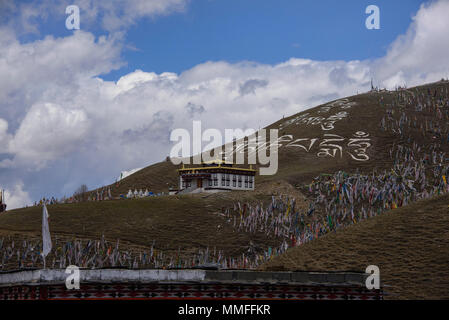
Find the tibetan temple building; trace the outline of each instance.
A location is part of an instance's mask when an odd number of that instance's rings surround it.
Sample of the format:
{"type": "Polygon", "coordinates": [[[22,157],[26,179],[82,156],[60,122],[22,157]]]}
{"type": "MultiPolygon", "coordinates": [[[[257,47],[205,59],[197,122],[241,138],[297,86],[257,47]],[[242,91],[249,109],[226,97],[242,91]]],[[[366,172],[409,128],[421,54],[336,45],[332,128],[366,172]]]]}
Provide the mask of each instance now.
{"type": "Polygon", "coordinates": [[[200,167],[187,168],[183,166],[183,168],[178,170],[179,174],[179,193],[186,193],[213,192],[239,190],[254,190],[255,186],[255,178],[256,170],[252,169],[251,165],[249,169],[234,167],[232,163],[218,160],[207,162],[203,162],[200,167]]]}

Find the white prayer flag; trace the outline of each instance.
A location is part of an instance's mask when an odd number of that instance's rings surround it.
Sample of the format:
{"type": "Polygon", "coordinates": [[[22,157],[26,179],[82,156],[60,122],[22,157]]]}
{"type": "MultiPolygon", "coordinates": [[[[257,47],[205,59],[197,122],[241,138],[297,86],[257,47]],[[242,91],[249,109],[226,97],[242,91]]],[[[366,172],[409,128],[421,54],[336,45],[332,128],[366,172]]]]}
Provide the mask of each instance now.
{"type": "Polygon", "coordinates": [[[45,204],[44,204],[43,208],[42,223],[42,227],[43,247],[42,256],[45,258],[51,250],[52,249],[52,245],[49,227],[48,220],[49,216],[47,208],[45,204]]]}

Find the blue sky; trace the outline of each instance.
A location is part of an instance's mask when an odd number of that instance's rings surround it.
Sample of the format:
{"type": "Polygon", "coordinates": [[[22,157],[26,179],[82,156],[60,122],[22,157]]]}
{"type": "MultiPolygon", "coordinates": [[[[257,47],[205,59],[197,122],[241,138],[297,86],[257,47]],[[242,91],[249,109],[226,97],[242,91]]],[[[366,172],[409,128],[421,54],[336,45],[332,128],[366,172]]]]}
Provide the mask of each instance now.
{"type": "Polygon", "coordinates": [[[139,51],[124,51],[124,59],[128,62],[128,66],[105,77],[110,79],[134,69],[150,70],[158,73],[168,71],[177,73],[209,60],[223,60],[231,62],[246,60],[270,64],[275,64],[293,57],[298,57],[316,60],[360,60],[376,58],[384,55],[390,43],[400,34],[405,32],[410,24],[412,15],[416,12],[423,1],[414,0],[402,1],[379,1],[347,0],[343,1],[327,0],[322,1],[306,0],[297,1],[249,0],[200,0],[191,2],[186,12],[150,21],[143,21],[128,31],[127,40],[139,49],[139,51]],[[366,30],[365,25],[365,8],[371,4],[377,4],[381,11],[381,30],[366,30]]]}
{"type": "MultiPolygon", "coordinates": [[[[387,48],[399,34],[403,34],[410,24],[412,17],[424,1],[420,0],[395,1],[381,0],[347,0],[343,1],[327,0],[318,1],[314,0],[191,0],[183,12],[176,12],[167,16],[160,16],[140,19],[126,31],[125,40],[127,46],[121,54],[127,65],[100,77],[113,81],[124,75],[137,69],[159,73],[168,72],[180,73],[198,64],[208,61],[227,61],[233,63],[245,60],[268,64],[276,64],[294,57],[298,57],[316,60],[361,60],[378,58],[385,55],[387,48]],[[381,9],[381,30],[369,30],[365,28],[365,8],[373,3],[381,9]]],[[[24,35],[21,41],[33,41],[48,35],[67,36],[74,32],[64,29],[65,14],[61,14],[39,21],[39,35],[24,35]]],[[[91,32],[97,36],[108,33],[97,23],[82,23],[85,10],[81,5],[81,29],[91,32]]]]}

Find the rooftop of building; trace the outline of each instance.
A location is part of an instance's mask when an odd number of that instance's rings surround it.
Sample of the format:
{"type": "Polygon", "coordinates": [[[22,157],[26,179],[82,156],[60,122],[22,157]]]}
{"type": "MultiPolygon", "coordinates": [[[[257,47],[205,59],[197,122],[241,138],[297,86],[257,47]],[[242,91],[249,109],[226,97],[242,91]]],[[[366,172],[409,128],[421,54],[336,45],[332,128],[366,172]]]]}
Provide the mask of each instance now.
{"type": "MultiPolygon", "coordinates": [[[[366,273],[345,272],[268,272],[241,270],[216,270],[194,269],[171,270],[151,269],[132,270],[126,269],[80,269],[80,281],[83,283],[150,283],[154,282],[173,283],[187,282],[192,283],[228,283],[259,284],[263,283],[276,284],[282,283],[325,286],[340,285],[357,286],[364,287],[367,275],[366,273]]],[[[35,270],[4,272],[0,272],[0,287],[28,284],[64,284],[68,275],[64,269],[37,269],[35,270]]]]}
{"type": "Polygon", "coordinates": [[[213,160],[211,161],[205,161],[200,164],[200,166],[196,165],[198,166],[186,167],[184,163],[182,168],[177,171],[181,173],[192,171],[200,171],[217,170],[215,169],[224,170],[229,170],[240,171],[250,173],[254,173],[257,171],[253,169],[252,165],[249,165],[249,168],[245,168],[235,167],[233,163],[228,161],[220,160],[213,160]]]}

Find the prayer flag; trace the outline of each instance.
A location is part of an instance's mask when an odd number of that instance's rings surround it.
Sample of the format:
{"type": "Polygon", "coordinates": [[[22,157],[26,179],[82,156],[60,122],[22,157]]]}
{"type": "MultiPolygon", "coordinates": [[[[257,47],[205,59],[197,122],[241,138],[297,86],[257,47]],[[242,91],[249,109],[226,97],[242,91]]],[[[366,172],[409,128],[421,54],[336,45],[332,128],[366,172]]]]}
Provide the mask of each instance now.
{"type": "Polygon", "coordinates": [[[42,227],[43,247],[42,256],[45,258],[51,250],[52,249],[52,245],[49,227],[48,220],[49,216],[47,208],[45,204],[44,204],[43,208],[42,223],[42,227]]]}

